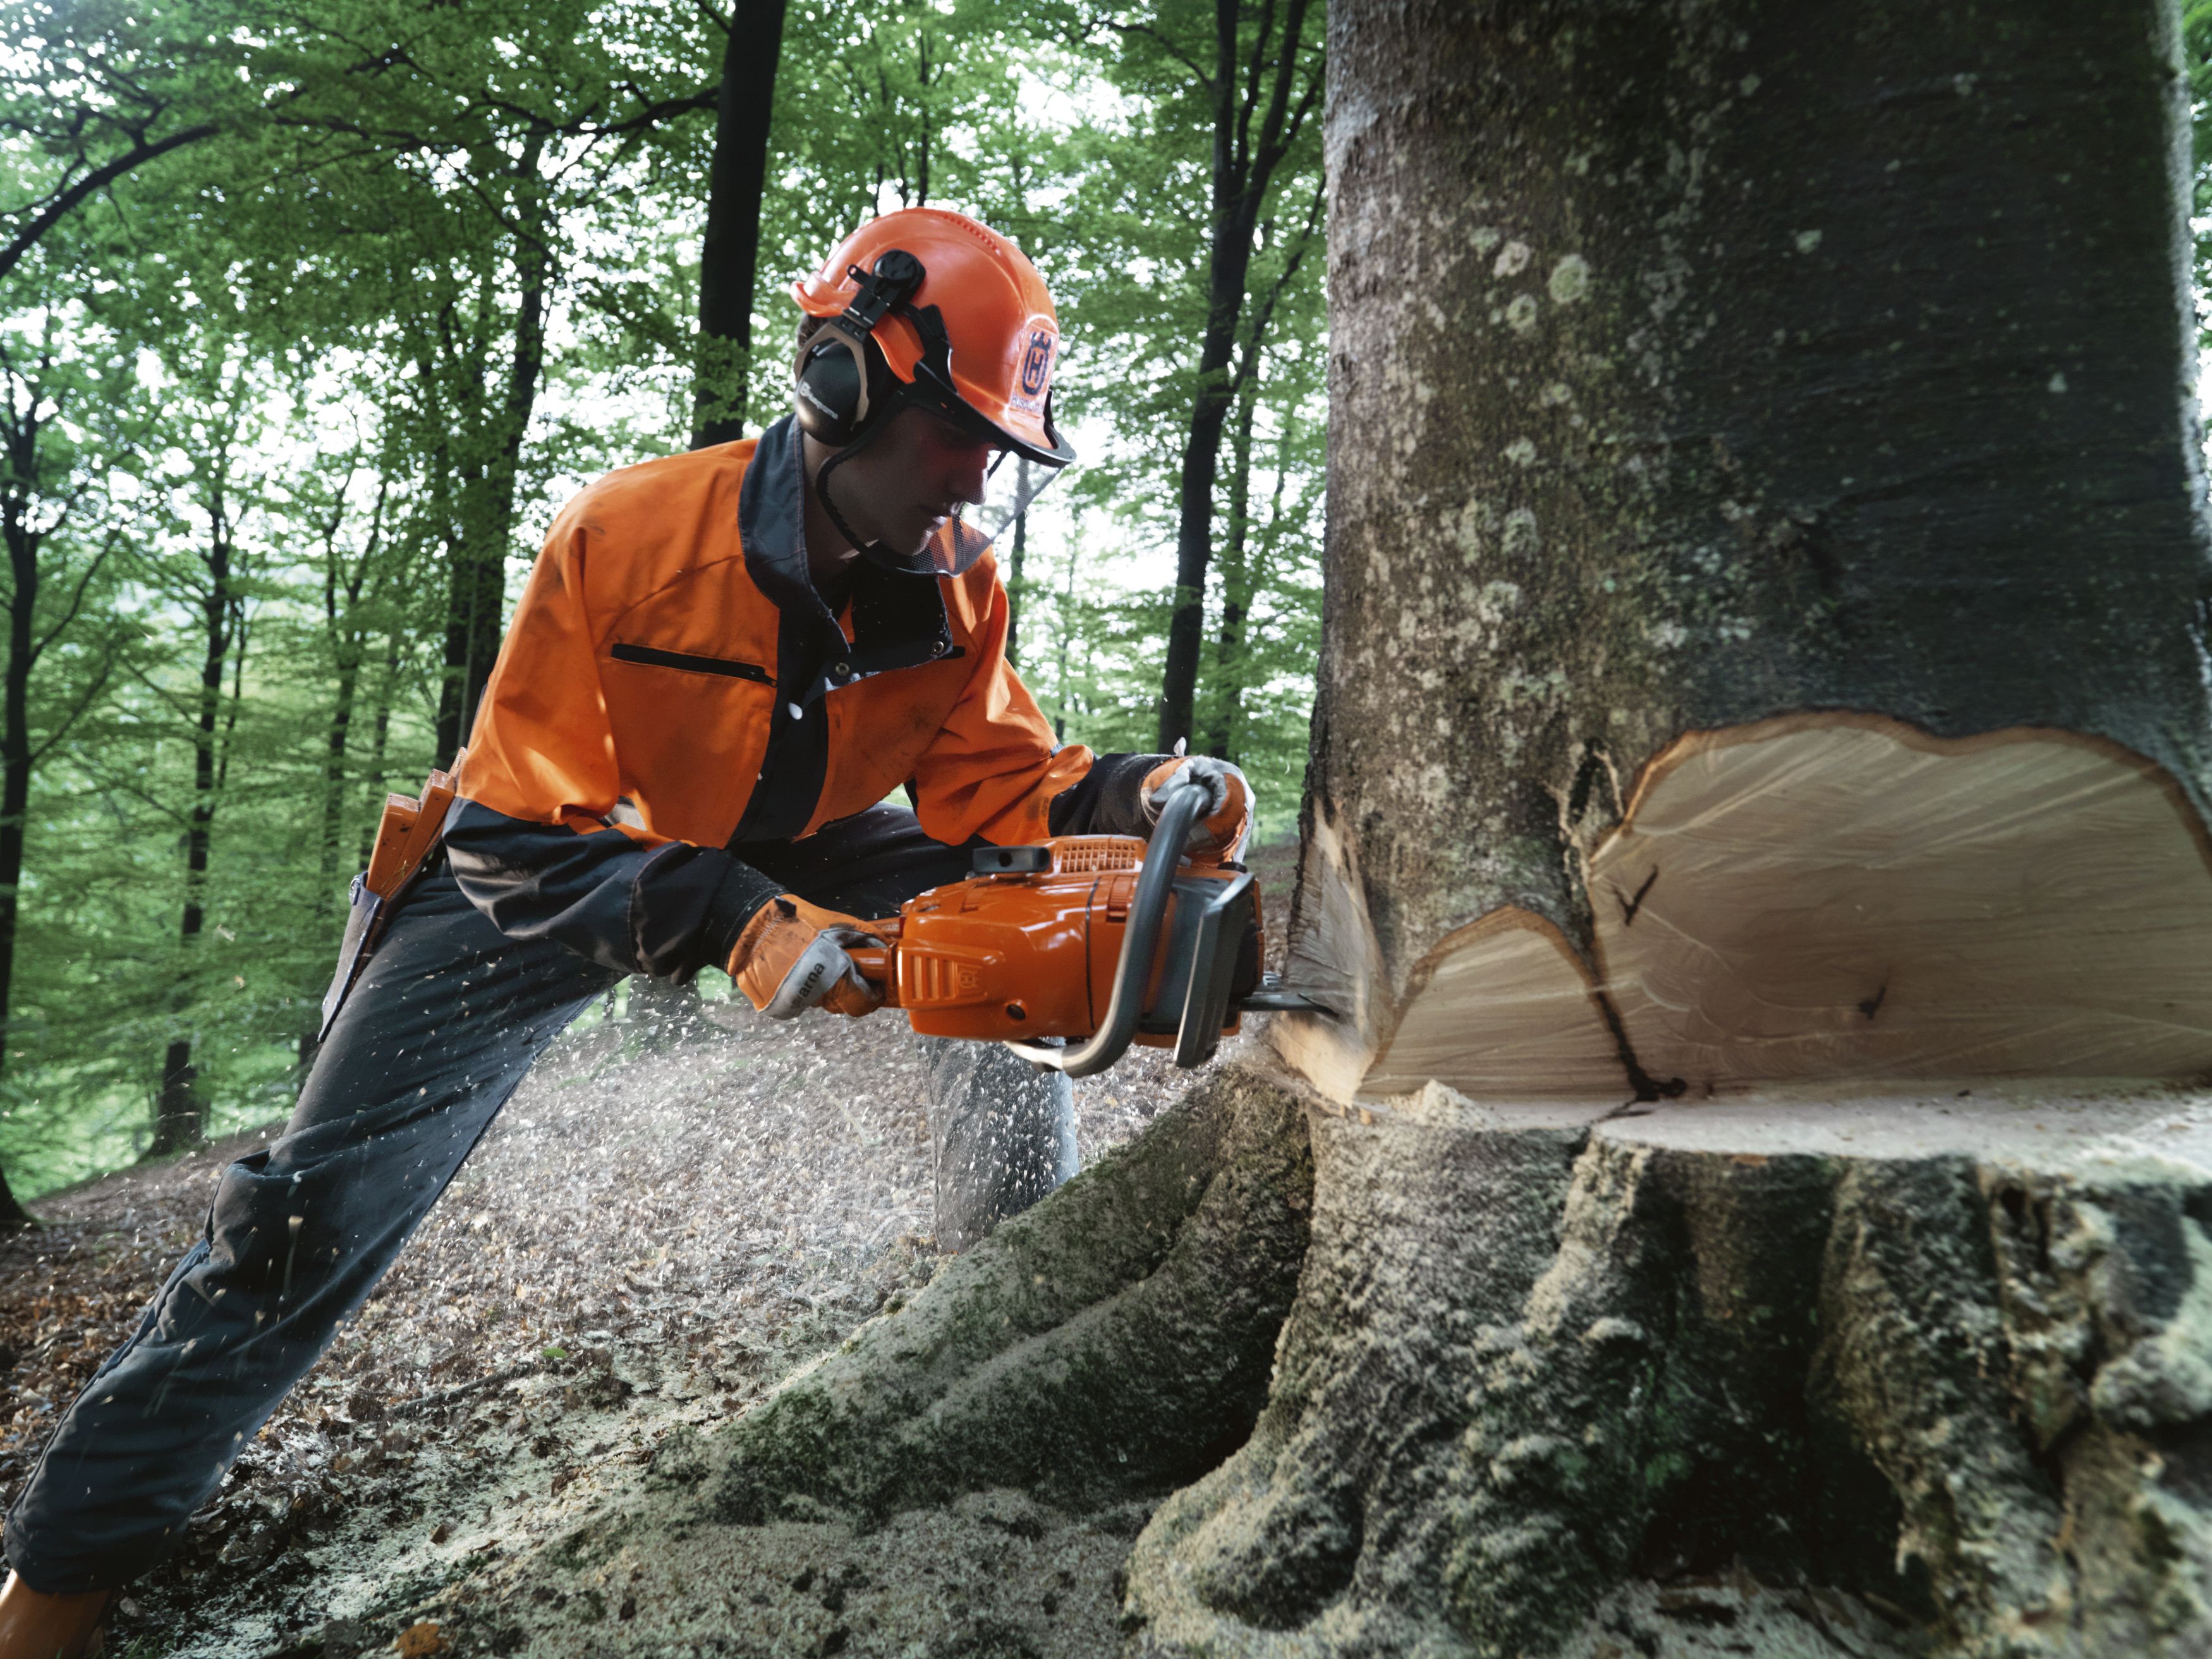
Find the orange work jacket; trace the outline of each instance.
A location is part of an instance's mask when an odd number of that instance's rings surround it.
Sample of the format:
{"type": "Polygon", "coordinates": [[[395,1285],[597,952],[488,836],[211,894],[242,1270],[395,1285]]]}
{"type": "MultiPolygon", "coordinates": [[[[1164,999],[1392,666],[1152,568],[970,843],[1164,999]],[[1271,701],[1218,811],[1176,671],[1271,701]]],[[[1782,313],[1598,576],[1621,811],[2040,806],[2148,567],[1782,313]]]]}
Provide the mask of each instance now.
{"type": "Polygon", "coordinates": [[[958,577],[898,576],[869,568],[835,626],[805,576],[798,434],[787,420],[754,440],[659,459],[611,472],[584,489],[556,516],[489,678],[459,778],[459,795],[507,817],[594,833],[612,823],[635,842],[725,847],[749,823],[780,836],[805,836],[908,784],[923,831],[942,842],[1021,843],[1048,836],[1049,804],[1090,771],[1091,750],[1061,744],[1005,656],[1009,602],[988,554],[958,577]],[[811,605],[820,663],[795,660],[793,622],[811,605]],[[767,813],[755,793],[781,779],[781,800],[767,813]],[[789,753],[799,738],[799,763],[772,765],[772,741],[789,753]]]}

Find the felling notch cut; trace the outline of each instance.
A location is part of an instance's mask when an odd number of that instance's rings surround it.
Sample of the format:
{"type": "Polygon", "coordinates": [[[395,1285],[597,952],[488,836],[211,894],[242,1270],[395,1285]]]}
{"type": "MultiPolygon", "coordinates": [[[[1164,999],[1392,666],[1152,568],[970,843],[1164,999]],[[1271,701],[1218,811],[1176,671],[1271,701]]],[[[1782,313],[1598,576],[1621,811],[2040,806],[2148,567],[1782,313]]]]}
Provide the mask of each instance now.
{"type": "Polygon", "coordinates": [[[2212,1072],[2212,848],[2201,819],[2169,775],[2106,740],[2032,728],[1942,739],[1880,715],[1802,714],[1683,737],[1646,766],[1620,823],[1588,861],[1595,958],[1586,962],[1548,920],[1509,907],[1447,937],[1418,966],[1396,1024],[1367,1069],[1358,1092],[1380,1097],[1440,1081],[1474,1098],[1597,1098],[1638,1081],[1693,1097],[1775,1084],[1965,1079],[2194,1079],[2212,1072]]]}

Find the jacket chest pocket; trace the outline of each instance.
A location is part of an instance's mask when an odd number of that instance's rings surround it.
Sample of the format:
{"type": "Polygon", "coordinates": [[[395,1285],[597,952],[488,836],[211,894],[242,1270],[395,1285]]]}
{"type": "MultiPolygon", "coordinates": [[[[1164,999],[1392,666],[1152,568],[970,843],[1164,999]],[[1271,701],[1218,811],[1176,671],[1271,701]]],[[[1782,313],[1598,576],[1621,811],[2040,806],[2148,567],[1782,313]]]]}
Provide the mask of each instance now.
{"type": "Polygon", "coordinates": [[[623,792],[639,803],[652,830],[702,845],[720,846],[743,812],[764,756],[775,694],[771,671],[763,665],[704,652],[685,652],[632,642],[610,642],[599,665],[612,753],[623,792]]]}
{"type": "Polygon", "coordinates": [[[763,684],[772,684],[774,678],[766,668],[757,664],[726,658],[682,653],[637,643],[615,642],[609,646],[609,655],[615,660],[688,672],[750,681],[763,684]]]}

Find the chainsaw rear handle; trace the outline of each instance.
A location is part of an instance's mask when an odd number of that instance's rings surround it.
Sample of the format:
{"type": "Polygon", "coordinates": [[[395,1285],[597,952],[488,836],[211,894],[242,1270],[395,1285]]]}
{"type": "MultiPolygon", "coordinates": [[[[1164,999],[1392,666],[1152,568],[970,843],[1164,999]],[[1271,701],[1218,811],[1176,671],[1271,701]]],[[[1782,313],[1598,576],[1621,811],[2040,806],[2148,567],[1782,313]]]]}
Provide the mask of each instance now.
{"type": "Polygon", "coordinates": [[[1161,805],[1132,900],[1106,1015],[1098,1031],[1078,1047],[1055,1047],[1031,1040],[1008,1040],[1005,1046],[1041,1067],[1061,1071],[1072,1078],[1089,1076],[1108,1069],[1121,1057],[1134,1036],[1143,1012],[1143,1000],[1185,841],[1208,803],[1209,793],[1205,785],[1177,778],[1157,796],[1161,805]]]}

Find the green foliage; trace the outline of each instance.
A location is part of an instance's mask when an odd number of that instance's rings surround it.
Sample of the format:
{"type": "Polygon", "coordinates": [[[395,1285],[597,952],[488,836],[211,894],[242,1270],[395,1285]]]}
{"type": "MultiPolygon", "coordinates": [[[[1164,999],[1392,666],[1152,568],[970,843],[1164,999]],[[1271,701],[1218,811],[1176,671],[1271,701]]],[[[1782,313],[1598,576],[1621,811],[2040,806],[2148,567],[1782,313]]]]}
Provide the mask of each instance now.
{"type": "MultiPolygon", "coordinates": [[[[793,0],[783,35],[750,361],[702,363],[696,339],[699,244],[725,25],[708,8],[608,7],[568,0],[341,0],[307,11],[254,0],[33,0],[0,11],[0,511],[11,528],[6,580],[29,623],[16,766],[27,793],[19,911],[1,920],[0,1167],[24,1194],[128,1159],[149,1144],[165,1052],[185,1043],[210,1130],[282,1116],[296,1089],[342,918],[343,896],[387,789],[414,790],[436,754],[473,608],[510,604],[551,510],[589,477],[687,442],[696,373],[744,377],[755,423],[784,406],[794,277],[870,213],[922,202],[967,210],[1017,238],[1054,284],[1067,335],[1059,407],[1088,463],[1030,510],[1012,580],[1022,672],[1066,738],[1106,750],[1150,747],[1172,570],[1172,521],[1206,293],[1210,114],[1194,64],[1210,63],[1213,9],[1159,0],[1102,15],[1054,3],[1016,14],[973,0],[907,0],[863,10],[793,0]]],[[[1255,315],[1236,458],[1224,462],[1212,620],[1232,606],[1245,620],[1207,647],[1206,718],[1259,787],[1265,833],[1289,829],[1299,793],[1317,637],[1324,354],[1317,138],[1306,134],[1268,198],[1249,284],[1255,315]]]]}

